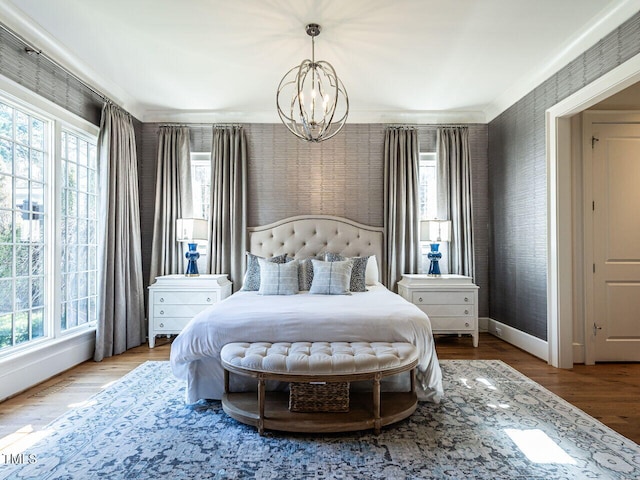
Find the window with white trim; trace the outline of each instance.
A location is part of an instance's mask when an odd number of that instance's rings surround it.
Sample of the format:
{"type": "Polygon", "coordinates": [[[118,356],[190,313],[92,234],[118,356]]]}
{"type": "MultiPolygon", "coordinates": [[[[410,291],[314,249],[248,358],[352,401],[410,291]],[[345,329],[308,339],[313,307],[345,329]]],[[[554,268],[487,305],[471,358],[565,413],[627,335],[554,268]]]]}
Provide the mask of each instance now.
{"type": "MultiPolygon", "coordinates": [[[[435,152],[423,152],[419,154],[419,184],[420,220],[434,219],[438,218],[438,201],[437,158],[435,152]]],[[[421,241],[421,252],[419,270],[422,273],[426,273],[429,269],[430,261],[427,256],[430,249],[428,241],[421,241]]],[[[442,254],[442,258],[440,261],[440,268],[443,273],[448,273],[448,250],[449,246],[447,242],[440,243],[439,249],[442,254]]]]}
{"type": "Polygon", "coordinates": [[[79,134],[63,129],[61,133],[61,155],[62,177],[60,222],[62,227],[61,278],[61,329],[66,330],[81,325],[97,321],[97,245],[98,225],[97,216],[98,194],[98,177],[95,141],[79,134]]]}
{"type": "Polygon", "coordinates": [[[96,324],[97,272],[97,220],[98,188],[95,134],[79,131],[57,118],[28,104],[0,94],[0,357],[37,343],[60,336],[72,329],[96,324]]]}
{"type": "Polygon", "coordinates": [[[208,219],[209,217],[211,180],[211,154],[208,152],[191,152],[191,163],[193,202],[193,217],[208,219]]]}

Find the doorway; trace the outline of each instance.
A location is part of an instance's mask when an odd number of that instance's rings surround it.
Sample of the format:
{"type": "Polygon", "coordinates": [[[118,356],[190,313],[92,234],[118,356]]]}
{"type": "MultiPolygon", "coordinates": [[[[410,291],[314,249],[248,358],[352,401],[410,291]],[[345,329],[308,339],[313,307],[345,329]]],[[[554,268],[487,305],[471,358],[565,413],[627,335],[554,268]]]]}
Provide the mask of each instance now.
{"type": "MultiPolygon", "coordinates": [[[[571,189],[566,187],[574,182],[571,158],[572,152],[571,117],[591,107],[601,101],[640,81],[640,53],[547,110],[547,158],[548,268],[547,289],[548,361],[551,365],[562,368],[572,368],[574,360],[574,305],[576,294],[583,294],[574,290],[573,265],[573,250],[576,242],[583,239],[577,239],[572,235],[571,226],[574,219],[574,204],[571,189]]],[[[580,322],[575,327],[584,330],[584,324],[580,322]]],[[[589,350],[585,342],[585,350],[589,350]]]]}

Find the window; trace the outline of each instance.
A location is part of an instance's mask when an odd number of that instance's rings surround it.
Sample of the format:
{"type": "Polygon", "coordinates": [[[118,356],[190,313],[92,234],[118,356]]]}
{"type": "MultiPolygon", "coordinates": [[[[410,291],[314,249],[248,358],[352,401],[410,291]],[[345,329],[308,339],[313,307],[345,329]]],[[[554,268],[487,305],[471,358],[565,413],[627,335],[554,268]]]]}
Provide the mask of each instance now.
{"type": "Polygon", "coordinates": [[[434,151],[427,153],[420,153],[419,160],[419,188],[420,210],[421,220],[430,219],[438,218],[437,203],[437,172],[436,155],[434,151]]]}
{"type": "Polygon", "coordinates": [[[45,276],[46,266],[45,238],[48,233],[45,221],[49,205],[45,202],[45,159],[49,157],[48,144],[49,122],[26,111],[0,101],[0,350],[46,336],[45,314],[45,276]]]}
{"type": "Polygon", "coordinates": [[[97,230],[98,178],[95,141],[63,129],[61,136],[62,189],[61,202],[62,249],[61,256],[62,273],[61,292],[61,329],[65,330],[97,320],[97,230]]]}
{"type": "MultiPolygon", "coordinates": [[[[437,161],[435,152],[425,152],[420,154],[419,159],[419,187],[420,219],[422,220],[439,218],[438,211],[437,161]]],[[[430,248],[428,242],[422,240],[421,245],[421,256],[419,270],[422,273],[426,273],[429,269],[430,261],[427,256],[430,248]]],[[[447,242],[440,243],[439,251],[442,253],[442,258],[439,263],[442,273],[448,273],[448,250],[449,246],[447,242]]]]}
{"type": "Polygon", "coordinates": [[[193,214],[194,218],[200,218],[209,219],[211,175],[211,154],[207,152],[191,152],[191,159],[192,184],[193,198],[193,214]]]}
{"type": "Polygon", "coordinates": [[[97,228],[98,180],[95,137],[64,124],[60,119],[21,102],[0,96],[0,357],[46,339],[54,338],[75,327],[88,325],[96,320],[97,276],[97,228]]]}

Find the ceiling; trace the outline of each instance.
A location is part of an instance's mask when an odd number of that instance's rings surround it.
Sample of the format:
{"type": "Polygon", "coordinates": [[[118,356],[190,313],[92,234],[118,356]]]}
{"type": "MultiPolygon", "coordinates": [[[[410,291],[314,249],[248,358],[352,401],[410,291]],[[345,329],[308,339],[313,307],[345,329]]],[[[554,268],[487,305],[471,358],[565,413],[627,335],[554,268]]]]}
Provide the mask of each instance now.
{"type": "Polygon", "coordinates": [[[0,0],[1,21],[143,121],[216,122],[279,122],[275,109],[275,92],[284,73],[310,55],[311,43],[303,27],[308,23],[320,23],[323,31],[316,39],[316,58],[331,62],[348,91],[350,103],[349,122],[425,123],[436,122],[485,122],[490,120],[639,10],[640,0],[241,0],[0,0]]]}

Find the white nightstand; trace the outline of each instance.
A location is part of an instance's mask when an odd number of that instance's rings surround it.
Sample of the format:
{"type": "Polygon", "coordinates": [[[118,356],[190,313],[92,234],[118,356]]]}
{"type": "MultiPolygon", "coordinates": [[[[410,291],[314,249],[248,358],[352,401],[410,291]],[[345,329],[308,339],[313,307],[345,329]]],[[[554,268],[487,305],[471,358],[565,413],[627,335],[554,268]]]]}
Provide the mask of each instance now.
{"type": "Polygon", "coordinates": [[[477,293],[479,287],[473,284],[471,277],[456,275],[443,275],[439,277],[431,277],[425,274],[404,274],[402,279],[398,284],[399,294],[408,301],[415,304],[429,316],[434,334],[442,334],[455,333],[472,335],[474,348],[478,346],[478,304],[477,293]]]}
{"type": "Polygon", "coordinates": [[[231,283],[228,279],[226,274],[218,275],[202,275],[195,277],[188,277],[180,274],[157,277],[155,283],[149,287],[149,347],[154,348],[156,335],[163,335],[178,334],[194,316],[209,306],[224,299],[231,294],[231,283]]]}

